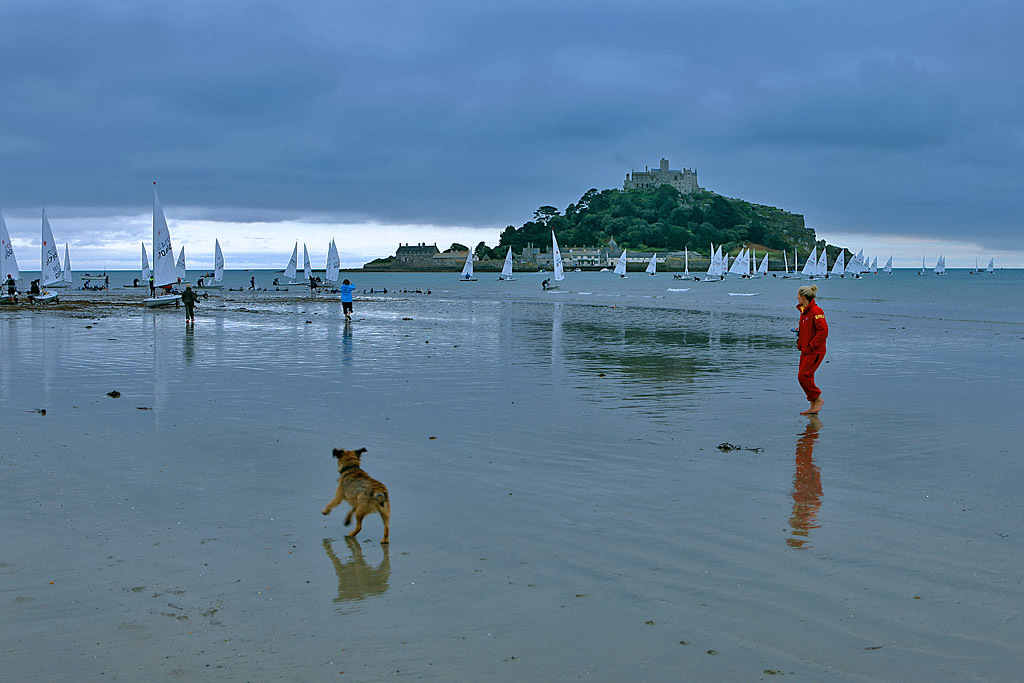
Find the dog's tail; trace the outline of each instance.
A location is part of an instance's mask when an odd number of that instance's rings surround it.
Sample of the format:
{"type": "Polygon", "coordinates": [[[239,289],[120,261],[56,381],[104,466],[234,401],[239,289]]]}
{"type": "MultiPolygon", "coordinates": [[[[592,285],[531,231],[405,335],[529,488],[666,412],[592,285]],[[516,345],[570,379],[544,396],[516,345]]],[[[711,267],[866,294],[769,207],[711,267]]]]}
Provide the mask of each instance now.
{"type": "Polygon", "coordinates": [[[386,491],[379,491],[374,494],[374,499],[379,505],[383,505],[388,502],[388,495],[386,491]]]}

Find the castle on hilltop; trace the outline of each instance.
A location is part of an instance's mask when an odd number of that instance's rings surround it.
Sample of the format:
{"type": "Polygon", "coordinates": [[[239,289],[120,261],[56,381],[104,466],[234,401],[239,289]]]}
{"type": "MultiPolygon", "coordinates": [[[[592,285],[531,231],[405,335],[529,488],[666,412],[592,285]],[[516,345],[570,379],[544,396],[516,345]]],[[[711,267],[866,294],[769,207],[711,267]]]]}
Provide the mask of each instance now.
{"type": "Polygon", "coordinates": [[[655,170],[647,168],[642,172],[633,171],[627,174],[624,184],[624,190],[637,189],[651,189],[665,184],[670,185],[683,194],[692,194],[701,190],[697,182],[697,173],[695,169],[669,170],[669,160],[662,158],[660,162],[660,168],[655,170]]]}

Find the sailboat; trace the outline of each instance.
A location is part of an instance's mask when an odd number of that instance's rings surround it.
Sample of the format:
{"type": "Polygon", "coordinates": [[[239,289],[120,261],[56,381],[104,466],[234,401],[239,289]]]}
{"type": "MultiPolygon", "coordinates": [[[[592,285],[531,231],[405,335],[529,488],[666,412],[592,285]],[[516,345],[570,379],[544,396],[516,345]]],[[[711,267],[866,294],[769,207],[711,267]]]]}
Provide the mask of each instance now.
{"type": "Polygon", "coordinates": [[[187,280],[187,273],[184,247],[182,245],[178,259],[175,265],[175,270],[179,285],[180,284],[185,284],[187,280]]]}
{"type": "Polygon", "coordinates": [[[513,271],[513,251],[511,246],[510,246],[506,255],[503,265],[501,273],[498,278],[499,281],[513,281],[517,279],[512,275],[513,271]]]}
{"type": "Polygon", "coordinates": [[[917,275],[922,276],[926,274],[925,256],[923,254],[922,259],[922,261],[921,268],[917,275]]]}
{"type": "Polygon", "coordinates": [[[68,243],[65,243],[65,254],[62,275],[63,286],[70,287],[72,282],[72,273],[68,243]]]}
{"type": "Polygon", "coordinates": [[[311,265],[306,244],[304,242],[303,249],[304,256],[303,267],[303,271],[306,282],[308,285],[312,280],[312,274],[311,265]]]}
{"type": "Polygon", "coordinates": [[[559,285],[564,279],[564,267],[554,230],[552,230],[552,255],[554,275],[553,278],[556,284],[547,284],[543,289],[548,290],[558,289],[559,285]]]}
{"type": "Polygon", "coordinates": [[[332,239],[329,245],[326,266],[325,279],[336,284],[337,282],[340,270],[340,257],[334,240],[332,239]]]}
{"type": "Polygon", "coordinates": [[[839,253],[830,273],[830,276],[844,276],[846,266],[845,265],[845,250],[840,247],[839,253]]]}
{"type": "Polygon", "coordinates": [[[762,277],[768,275],[769,267],[769,255],[767,250],[760,264],[756,269],[755,276],[762,277]]]}
{"type": "Polygon", "coordinates": [[[878,270],[877,257],[877,256],[873,257],[872,264],[869,270],[869,271],[872,275],[877,274],[878,270]]]}
{"type": "Polygon", "coordinates": [[[626,271],[627,253],[626,249],[623,249],[617,262],[613,272],[621,278],[627,278],[626,271]]]}
{"type": "Polygon", "coordinates": [[[892,256],[890,256],[885,265],[883,271],[885,274],[890,275],[892,274],[892,256]]]}
{"type": "Polygon", "coordinates": [[[708,270],[703,282],[714,282],[721,281],[724,275],[723,260],[721,245],[716,249],[711,242],[710,260],[708,270]]]}
{"type": "Polygon", "coordinates": [[[749,272],[749,253],[747,248],[743,248],[740,253],[735,259],[732,265],[728,270],[728,274],[744,277],[748,276],[749,272]]]}
{"type": "Polygon", "coordinates": [[[40,284],[44,295],[33,297],[34,301],[42,302],[56,299],[56,293],[48,298],[45,288],[55,289],[68,287],[70,282],[65,282],[64,275],[59,256],[49,223],[43,208],[42,213],[41,275],[40,284]]]}
{"type": "Polygon", "coordinates": [[[142,280],[147,283],[150,279],[151,275],[150,265],[148,259],[146,249],[143,242],[141,253],[142,253],[141,270],[142,280]]]}
{"type": "Polygon", "coordinates": [[[472,250],[469,250],[467,254],[467,258],[462,271],[462,276],[459,281],[467,282],[478,281],[474,276],[473,257],[474,255],[472,250]]]}
{"type": "Polygon", "coordinates": [[[946,270],[944,256],[941,254],[934,268],[934,275],[944,275],[946,270]]]}
{"type": "Polygon", "coordinates": [[[816,245],[812,249],[812,251],[809,255],[801,272],[810,279],[814,279],[816,274],[817,258],[817,249],[816,245]]]}
{"type": "Polygon", "coordinates": [[[2,270],[0,270],[0,281],[3,285],[0,289],[4,293],[0,295],[0,303],[13,303],[14,299],[7,294],[6,282],[10,277],[16,281],[20,278],[20,272],[14,252],[7,226],[3,218],[2,212],[0,212],[0,266],[2,266],[2,270]]]}
{"type": "Polygon", "coordinates": [[[991,274],[995,273],[994,272],[994,258],[991,258],[986,270],[986,273],[991,274]]]}
{"type": "MultiPolygon", "coordinates": [[[[784,248],[783,252],[784,256],[784,269],[785,271],[782,277],[785,279],[790,279],[790,273],[788,263],[788,254],[784,248]]],[[[794,249],[794,256],[796,259],[796,249],[794,249]]]]}
{"type": "Polygon", "coordinates": [[[656,275],[657,266],[656,265],[656,253],[651,256],[648,264],[645,271],[650,277],[656,275]]]}
{"type": "Polygon", "coordinates": [[[287,265],[283,272],[287,282],[279,282],[276,277],[272,285],[279,286],[304,286],[305,282],[296,281],[297,273],[297,249],[298,243],[297,239],[294,248],[287,265]]]}
{"type": "Polygon", "coordinates": [[[215,239],[214,269],[212,281],[206,279],[207,276],[200,277],[197,283],[197,287],[203,289],[223,289],[224,259],[222,251],[218,239],[215,239]]]}
{"type": "Polygon", "coordinates": [[[689,277],[690,273],[688,267],[688,246],[684,248],[684,276],[689,277]]]}
{"type": "MultiPolygon", "coordinates": [[[[170,233],[155,187],[154,188],[153,231],[153,246],[154,256],[153,283],[155,287],[169,287],[178,282],[170,233]]],[[[180,294],[165,294],[144,299],[143,303],[148,307],[156,307],[174,304],[180,301],[180,294]]]]}

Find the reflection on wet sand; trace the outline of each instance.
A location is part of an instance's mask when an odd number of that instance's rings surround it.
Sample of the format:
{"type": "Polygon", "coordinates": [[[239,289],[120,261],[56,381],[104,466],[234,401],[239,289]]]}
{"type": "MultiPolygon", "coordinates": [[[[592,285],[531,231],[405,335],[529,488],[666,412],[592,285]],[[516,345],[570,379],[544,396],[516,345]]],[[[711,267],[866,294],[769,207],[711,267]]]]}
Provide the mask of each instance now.
{"type": "Polygon", "coordinates": [[[338,580],[338,594],[333,602],[345,602],[362,600],[368,597],[383,594],[387,591],[390,572],[390,556],[386,547],[382,559],[377,567],[372,567],[364,559],[359,541],[346,536],[344,539],[351,554],[351,559],[341,562],[331,546],[332,539],[323,539],[322,544],[334,567],[338,580]]]}
{"type": "Polygon", "coordinates": [[[811,547],[809,543],[809,534],[811,529],[819,528],[816,519],[821,506],[822,488],[820,470],[813,462],[813,448],[823,424],[817,416],[811,415],[806,428],[798,440],[796,447],[795,472],[792,492],[793,510],[790,522],[793,537],[787,538],[787,544],[791,547],[800,549],[811,547]]]}

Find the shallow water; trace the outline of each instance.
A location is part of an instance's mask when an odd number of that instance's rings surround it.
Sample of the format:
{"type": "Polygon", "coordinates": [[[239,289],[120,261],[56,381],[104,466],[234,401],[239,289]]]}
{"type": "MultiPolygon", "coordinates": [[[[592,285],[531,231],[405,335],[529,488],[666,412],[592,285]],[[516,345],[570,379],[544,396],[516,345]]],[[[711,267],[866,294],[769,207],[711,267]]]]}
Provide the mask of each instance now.
{"type": "Polygon", "coordinates": [[[819,283],[830,325],[829,354],[818,375],[827,403],[819,424],[795,413],[805,404],[795,381],[793,281],[742,282],[759,296],[730,298],[720,283],[667,293],[676,283],[638,274],[618,283],[581,273],[585,286],[556,294],[539,292],[539,280],[445,284],[441,274],[352,277],[360,288],[380,277],[391,293],[358,297],[354,323],[344,325],[336,301],[273,293],[228,293],[201,303],[195,328],[185,328],[181,312],[128,309],[77,315],[19,310],[0,312],[1,523],[0,571],[5,618],[0,631],[11,676],[53,680],[175,678],[288,680],[344,677],[358,680],[429,679],[753,680],[778,672],[799,680],[1017,679],[1022,655],[1018,429],[1024,316],[1012,304],[1015,279],[1002,270],[1003,282],[959,279],[1007,309],[975,307],[976,295],[941,293],[956,277],[819,283]],[[389,486],[394,508],[390,548],[379,546],[380,520],[368,517],[358,545],[345,541],[341,516],[318,514],[334,490],[333,446],[365,447],[364,468],[389,486]],[[432,288],[432,295],[397,294],[415,280],[432,288]],[[721,452],[723,441],[755,450],[721,452]]]}

